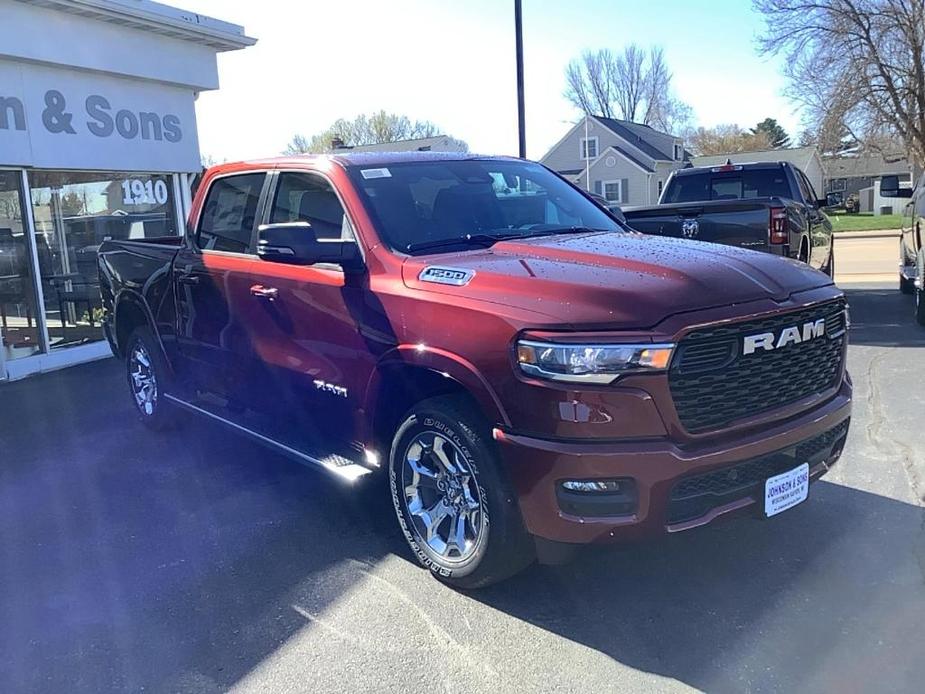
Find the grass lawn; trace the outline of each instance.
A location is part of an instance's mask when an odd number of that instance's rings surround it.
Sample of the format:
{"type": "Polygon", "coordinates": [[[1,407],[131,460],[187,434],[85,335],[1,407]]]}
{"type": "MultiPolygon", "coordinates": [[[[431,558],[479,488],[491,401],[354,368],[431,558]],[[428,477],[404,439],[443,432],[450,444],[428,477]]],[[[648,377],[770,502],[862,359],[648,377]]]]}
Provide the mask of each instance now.
{"type": "Polygon", "coordinates": [[[833,230],[837,232],[846,231],[891,230],[901,228],[902,215],[898,214],[876,216],[870,213],[847,214],[831,212],[828,216],[833,226],[833,230]]]}

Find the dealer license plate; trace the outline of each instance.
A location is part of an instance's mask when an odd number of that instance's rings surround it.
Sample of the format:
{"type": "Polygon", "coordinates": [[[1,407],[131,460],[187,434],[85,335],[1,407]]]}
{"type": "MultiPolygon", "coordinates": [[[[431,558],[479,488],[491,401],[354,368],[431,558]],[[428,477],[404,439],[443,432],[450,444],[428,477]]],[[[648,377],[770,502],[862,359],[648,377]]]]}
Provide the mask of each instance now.
{"type": "Polygon", "coordinates": [[[765,516],[770,517],[789,509],[805,500],[808,496],[809,478],[809,463],[804,463],[796,468],[767,479],[765,485],[765,516]]]}

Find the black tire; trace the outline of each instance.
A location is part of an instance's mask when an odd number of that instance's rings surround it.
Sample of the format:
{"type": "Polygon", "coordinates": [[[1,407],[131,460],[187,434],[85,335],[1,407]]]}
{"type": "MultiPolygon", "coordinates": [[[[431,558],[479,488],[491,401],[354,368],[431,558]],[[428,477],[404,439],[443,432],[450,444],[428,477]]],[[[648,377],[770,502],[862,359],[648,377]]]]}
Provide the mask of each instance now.
{"type": "Polygon", "coordinates": [[[836,263],[834,249],[834,239],[830,247],[830,253],[828,262],[825,271],[828,276],[834,281],[835,277],[836,267],[836,263]]]}
{"type": "Polygon", "coordinates": [[[134,330],[128,340],[125,353],[126,375],[133,406],[138,418],[145,426],[158,431],[166,429],[176,424],[177,411],[163,396],[165,389],[170,381],[170,372],[159,345],[147,327],[139,327],[134,330]],[[151,381],[146,388],[138,384],[140,379],[151,381]],[[142,364],[142,359],[147,361],[148,365],[142,364]]]}
{"type": "Polygon", "coordinates": [[[533,562],[535,555],[534,541],[524,528],[516,498],[504,473],[487,425],[479,414],[463,399],[451,396],[425,400],[413,407],[404,418],[394,437],[389,458],[389,481],[392,500],[401,530],[418,562],[443,582],[461,589],[480,588],[508,578],[533,562]],[[449,530],[459,519],[463,515],[463,535],[470,529],[473,536],[465,551],[451,557],[449,530]],[[461,474],[447,473],[434,449],[438,447],[461,474]],[[433,525],[431,545],[425,538],[426,520],[441,513],[441,520],[433,525]],[[415,471],[409,462],[413,458],[420,470],[437,471],[433,477],[415,471]],[[409,508],[416,504],[422,513],[414,514],[409,508]],[[446,546],[446,555],[438,550],[440,543],[446,546]],[[441,539],[442,530],[447,530],[447,541],[441,539]],[[419,490],[409,495],[408,489],[419,490]],[[443,450],[448,443],[451,451],[443,450]]]}
{"type": "Polygon", "coordinates": [[[915,291],[915,318],[917,323],[922,326],[925,326],[925,290],[919,289],[916,286],[915,291]]]}

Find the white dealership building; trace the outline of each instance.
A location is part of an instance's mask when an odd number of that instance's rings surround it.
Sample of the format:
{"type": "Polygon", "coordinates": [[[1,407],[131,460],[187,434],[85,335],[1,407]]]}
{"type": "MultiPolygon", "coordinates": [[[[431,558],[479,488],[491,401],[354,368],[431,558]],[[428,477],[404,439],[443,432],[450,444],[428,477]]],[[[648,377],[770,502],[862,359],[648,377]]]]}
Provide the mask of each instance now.
{"type": "Polygon", "coordinates": [[[104,238],[138,239],[180,233],[190,205],[189,177],[201,170],[194,103],[200,91],[218,89],[216,53],[254,45],[242,27],[146,0],[0,0],[0,381],[109,355],[100,327],[101,310],[95,252],[104,238]]]}

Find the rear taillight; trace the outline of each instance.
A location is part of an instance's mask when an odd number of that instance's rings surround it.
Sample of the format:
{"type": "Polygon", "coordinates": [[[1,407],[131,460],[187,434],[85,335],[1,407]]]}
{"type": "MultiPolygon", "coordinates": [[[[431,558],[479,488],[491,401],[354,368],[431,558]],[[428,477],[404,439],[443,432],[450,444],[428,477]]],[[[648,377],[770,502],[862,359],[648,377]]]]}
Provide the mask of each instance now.
{"type": "Polygon", "coordinates": [[[787,228],[787,212],[786,208],[771,207],[769,211],[769,240],[771,244],[786,244],[789,240],[789,236],[787,228]]]}

